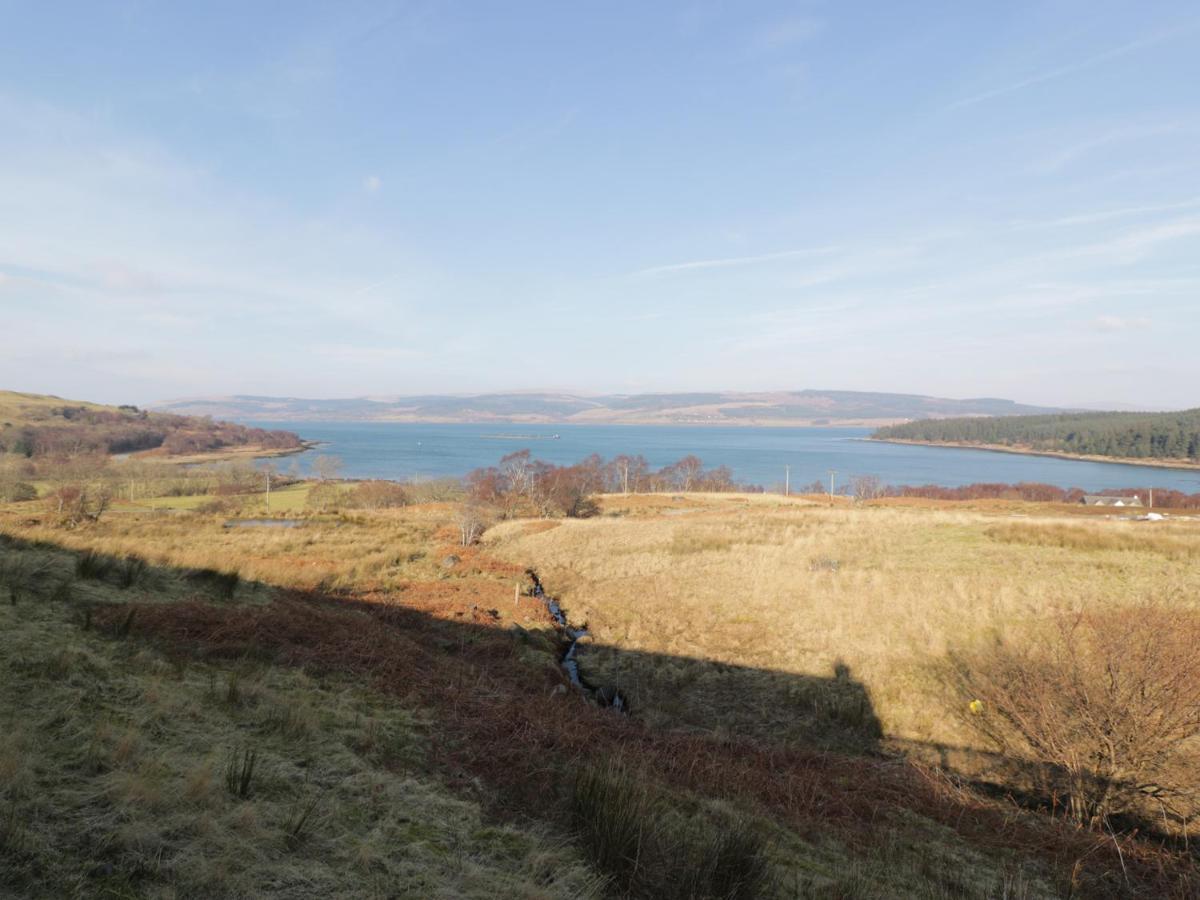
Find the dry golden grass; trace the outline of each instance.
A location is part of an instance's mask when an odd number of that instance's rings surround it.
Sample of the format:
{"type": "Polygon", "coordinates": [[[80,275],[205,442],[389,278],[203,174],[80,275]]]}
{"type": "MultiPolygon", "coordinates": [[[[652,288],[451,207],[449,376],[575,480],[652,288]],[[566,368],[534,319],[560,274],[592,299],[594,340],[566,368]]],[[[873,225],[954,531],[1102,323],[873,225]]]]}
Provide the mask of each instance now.
{"type": "MultiPolygon", "coordinates": [[[[770,839],[782,896],[1000,896],[1050,896],[1070,873],[1075,845],[1065,842],[1040,857],[1041,826],[953,789],[915,790],[916,771],[890,760],[811,752],[811,742],[854,750],[874,746],[880,717],[889,734],[945,736],[950,721],[921,677],[921,660],[962,635],[980,634],[994,622],[1035,621],[1051,595],[1068,604],[1115,601],[1129,586],[1156,588],[1168,573],[1182,592],[1198,581],[1181,557],[1142,547],[1083,550],[988,533],[1014,521],[982,512],[829,506],[812,497],[607,497],[599,519],[504,523],[487,533],[482,549],[454,546],[456,506],[436,503],[385,511],[303,515],[297,529],[227,529],[216,515],[129,512],[70,532],[36,520],[34,509],[0,509],[0,531],[62,547],[144,558],[154,567],[123,588],[120,567],[105,578],[77,576],[66,598],[54,596],[56,577],[3,613],[14,643],[40,648],[10,695],[0,739],[0,780],[23,792],[43,778],[36,764],[51,738],[17,715],[24,696],[51,710],[70,708],[73,744],[50,799],[70,823],[93,812],[69,806],[92,789],[76,764],[103,766],[102,796],[129,820],[104,819],[93,828],[137,862],[165,853],[173,885],[208,882],[255,894],[259,877],[310,878],[315,890],[369,894],[409,870],[394,849],[416,843],[427,896],[477,896],[491,882],[494,894],[534,897],[595,886],[572,852],[542,844],[536,831],[495,830],[477,820],[476,792],[520,776],[542,810],[553,803],[545,789],[588,752],[641,759],[686,815],[747,814],[770,839]],[[356,772],[332,799],[338,842],[316,836],[308,859],[279,871],[288,828],[306,800],[294,781],[271,779],[257,797],[232,801],[226,780],[231,750],[253,733],[271,771],[297,776],[296,748],[330,755],[324,772],[356,772]],[[587,618],[604,649],[584,653],[585,674],[633,688],[635,716],[627,721],[561,692],[562,674],[545,635],[504,635],[502,626],[546,627],[540,604],[512,597],[526,565],[534,565],[577,622],[587,618]],[[472,773],[469,798],[444,807],[436,775],[411,800],[370,762],[382,734],[398,734],[417,755],[425,728],[472,773]],[[293,659],[252,669],[211,661],[177,670],[155,642],[196,647],[229,641],[230,658],[293,659]],[[107,599],[140,607],[133,640],[120,636],[124,607],[95,615],[105,639],[63,618],[107,599]],[[126,710],[81,706],[58,688],[100,678],[117,685],[126,710]],[[412,613],[485,626],[490,638],[451,630],[401,627],[412,613]],[[711,740],[711,732],[811,739],[788,747],[711,740]],[[415,715],[411,693],[416,675],[432,678],[429,696],[450,704],[426,719],[432,700],[415,715]],[[215,582],[188,580],[193,568],[239,574],[231,597],[218,596],[215,582]],[[375,689],[393,668],[402,675],[382,693],[338,680],[335,673],[370,673],[375,689]],[[276,587],[322,590],[321,606],[279,602],[276,587]],[[468,675],[464,701],[458,661],[468,640],[485,656],[468,675]],[[342,599],[351,616],[369,603],[378,624],[365,630],[338,619],[342,599]],[[404,823],[354,817],[381,797],[404,823]],[[311,629],[290,645],[291,610],[308,610],[311,629]],[[1082,576],[1090,595],[1054,593],[1082,576]],[[1092,572],[1098,562],[1123,573],[1115,584],[1092,572]],[[443,870],[438,862],[464,854],[470,864],[443,870]],[[662,734],[659,724],[703,733],[662,734]],[[551,882],[544,873],[562,865],[566,874],[551,882]],[[513,849],[502,863],[493,840],[513,849]],[[1160,569],[1138,573],[1150,558],[1160,569]]],[[[1192,523],[1172,523],[1161,532],[1184,545],[1196,538],[1192,523]]],[[[1143,523],[1081,523],[1141,537],[1143,523]]],[[[69,843],[49,829],[38,838],[43,855],[69,843]]]]}
{"type": "MultiPolygon", "coordinates": [[[[585,671],[632,686],[642,713],[687,724],[728,723],[731,704],[752,704],[754,674],[729,669],[733,665],[830,680],[837,666],[842,676],[862,685],[888,737],[924,743],[957,744],[966,740],[925,665],[951,646],[996,631],[1015,633],[1055,613],[1159,597],[1185,605],[1200,601],[1200,521],[1152,522],[1040,517],[1017,519],[966,508],[965,510],[880,506],[854,508],[780,502],[777,497],[604,498],[605,511],[630,513],[564,522],[557,529],[532,532],[523,522],[498,525],[485,538],[489,552],[536,568],[576,621],[587,622],[595,641],[604,647],[581,654],[585,671]],[[664,671],[659,656],[722,663],[664,671]]],[[[790,693],[805,695],[805,678],[761,684],[766,707],[786,708],[790,693]]],[[[776,733],[787,733],[787,715],[765,719],[776,733]]],[[[807,696],[791,697],[801,709],[813,703],[807,696]]]]}

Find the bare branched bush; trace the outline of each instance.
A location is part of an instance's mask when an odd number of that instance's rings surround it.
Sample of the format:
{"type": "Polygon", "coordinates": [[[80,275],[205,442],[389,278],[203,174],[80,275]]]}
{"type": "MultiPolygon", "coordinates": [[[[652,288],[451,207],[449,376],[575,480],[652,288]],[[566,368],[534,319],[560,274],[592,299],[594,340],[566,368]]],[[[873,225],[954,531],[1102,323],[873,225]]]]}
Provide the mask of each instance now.
{"type": "Polygon", "coordinates": [[[61,487],[47,497],[47,506],[58,519],[60,526],[71,528],[87,522],[98,523],[112,501],[112,492],[106,484],[84,486],[73,484],[61,487]]]}
{"type": "Polygon", "coordinates": [[[462,506],[457,518],[460,543],[462,547],[470,546],[477,542],[492,521],[492,517],[486,509],[474,503],[467,503],[462,506]]]}
{"type": "Polygon", "coordinates": [[[851,478],[851,492],[858,501],[867,501],[881,498],[888,495],[888,488],[876,475],[858,475],[851,478]]]}
{"type": "Polygon", "coordinates": [[[335,479],[338,475],[342,467],[342,461],[339,457],[330,455],[318,455],[312,461],[312,470],[322,482],[335,479]]]}
{"type": "Polygon", "coordinates": [[[1200,614],[1157,604],[1086,612],[1057,619],[1035,637],[1019,641],[998,641],[989,647],[951,653],[942,672],[967,725],[1007,757],[1029,763],[1036,788],[1053,800],[1063,799],[1074,819],[1096,828],[1114,813],[1138,814],[1151,809],[1164,816],[1168,810],[1183,816],[1196,796],[1200,780],[1186,758],[1200,739],[1200,614]]]}

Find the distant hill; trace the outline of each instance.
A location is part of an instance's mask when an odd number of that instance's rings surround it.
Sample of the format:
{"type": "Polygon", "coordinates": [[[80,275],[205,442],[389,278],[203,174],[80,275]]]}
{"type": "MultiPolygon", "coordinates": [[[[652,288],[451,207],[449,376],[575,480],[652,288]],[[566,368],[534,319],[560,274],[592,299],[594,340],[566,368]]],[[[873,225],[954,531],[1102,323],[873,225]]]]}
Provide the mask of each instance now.
{"type": "Polygon", "coordinates": [[[913,422],[881,428],[872,436],[878,439],[1003,448],[1084,456],[1109,457],[1136,460],[1147,459],[1200,461],[1200,408],[1178,412],[1146,413],[1126,412],[1080,413],[992,418],[960,418],[913,422]]]}
{"type": "Polygon", "coordinates": [[[164,456],[184,456],[230,450],[254,450],[266,453],[285,452],[305,446],[299,437],[290,431],[268,430],[193,416],[143,410],[131,405],[109,406],[48,395],[0,391],[0,453],[28,457],[65,457],[89,454],[151,453],[164,456]]]}
{"type": "Polygon", "coordinates": [[[907,394],[843,391],[804,390],[755,393],[715,392],[585,396],[559,393],[501,393],[464,396],[425,395],[340,399],[306,399],[240,395],[176,400],[158,404],[156,408],[167,412],[212,416],[238,420],[283,421],[348,421],[548,423],[787,425],[838,424],[880,425],[908,420],[956,416],[1007,416],[1058,411],[995,398],[949,399],[907,394]]]}

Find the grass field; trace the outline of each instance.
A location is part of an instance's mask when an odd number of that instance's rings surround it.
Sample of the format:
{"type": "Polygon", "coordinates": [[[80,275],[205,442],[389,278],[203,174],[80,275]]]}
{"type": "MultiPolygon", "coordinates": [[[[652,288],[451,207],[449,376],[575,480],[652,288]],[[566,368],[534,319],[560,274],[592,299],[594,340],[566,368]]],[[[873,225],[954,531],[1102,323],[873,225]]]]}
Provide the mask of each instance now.
{"type": "Polygon", "coordinates": [[[950,648],[999,635],[1014,636],[1058,613],[1159,599],[1194,607],[1200,600],[1200,521],[1138,522],[1075,515],[1075,509],[1027,506],[1018,518],[1011,503],[949,509],[889,503],[852,509],[766,497],[696,496],[676,500],[606,497],[599,518],[542,524],[504,523],[484,538],[490,553],[535,567],[578,622],[587,622],[597,648],[581,651],[582,666],[629,689],[636,707],[653,720],[778,735],[811,733],[817,699],[798,681],[779,677],[781,673],[829,679],[836,671],[862,685],[885,736],[919,744],[960,745],[970,742],[927,666],[950,648]],[[665,655],[679,661],[670,667],[638,665],[640,654],[665,655]]]}
{"type": "MultiPolygon", "coordinates": [[[[295,513],[305,509],[312,484],[308,482],[299,482],[271,490],[268,507],[266,491],[236,495],[236,501],[245,513],[295,513]]],[[[179,510],[194,510],[213,502],[214,497],[210,495],[195,495],[191,496],[139,498],[126,506],[118,505],[116,510],[129,509],[137,510],[150,509],[179,510]]]]}
{"type": "Polygon", "coordinates": [[[962,740],[921,665],[951,642],[1035,620],[1053,606],[1112,603],[1143,591],[1195,596],[1196,523],[1119,523],[1027,506],[1033,517],[1013,519],[1010,506],[854,508],[759,496],[603,497],[604,515],[592,520],[513,521],[489,529],[481,546],[458,547],[455,503],[431,503],[380,511],[290,512],[302,527],[227,529],[224,515],[132,508],[65,530],[36,502],[0,508],[0,666],[0,867],[27,896],[256,896],[1007,897],[1187,895],[1189,865],[1141,841],[1098,836],[972,793],[938,773],[895,756],[888,745],[962,740]],[[588,680],[619,685],[634,701],[631,718],[595,706],[567,689],[552,622],[536,600],[513,597],[530,565],[595,636],[581,658],[588,680]],[[763,863],[767,877],[729,893],[725,888],[763,863]]]}

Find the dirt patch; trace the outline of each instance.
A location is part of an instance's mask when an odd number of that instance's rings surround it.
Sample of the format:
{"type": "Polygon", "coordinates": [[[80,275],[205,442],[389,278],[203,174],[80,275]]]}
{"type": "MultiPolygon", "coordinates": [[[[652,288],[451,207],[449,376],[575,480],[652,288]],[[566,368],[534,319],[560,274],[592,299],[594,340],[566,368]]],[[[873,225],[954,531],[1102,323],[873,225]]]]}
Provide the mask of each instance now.
{"type": "Polygon", "coordinates": [[[522,535],[535,535],[551,531],[560,527],[561,522],[553,520],[542,520],[525,523],[522,527],[522,535]]]}

